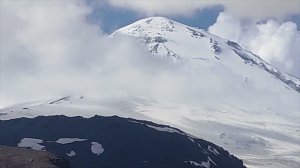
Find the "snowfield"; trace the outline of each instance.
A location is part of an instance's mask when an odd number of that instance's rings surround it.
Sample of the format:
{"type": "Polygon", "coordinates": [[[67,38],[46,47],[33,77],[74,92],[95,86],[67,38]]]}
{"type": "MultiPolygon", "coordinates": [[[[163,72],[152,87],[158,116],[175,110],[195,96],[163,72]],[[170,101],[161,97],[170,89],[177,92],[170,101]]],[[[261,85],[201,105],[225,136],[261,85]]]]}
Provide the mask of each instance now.
{"type": "MultiPolygon", "coordinates": [[[[208,140],[222,147],[243,160],[246,166],[250,168],[258,167],[271,168],[297,168],[300,164],[300,80],[297,78],[280,71],[249,51],[242,49],[238,44],[215,36],[202,30],[190,27],[162,17],[151,17],[139,21],[120,29],[111,35],[114,39],[118,36],[130,36],[138,41],[148,49],[150,53],[157,57],[170,60],[177,66],[185,70],[191,83],[197,78],[196,88],[187,88],[195,96],[192,100],[182,101],[170,101],[156,100],[145,97],[92,97],[70,96],[44,101],[22,104],[0,109],[0,120],[6,120],[23,117],[31,118],[42,115],[61,115],[91,117],[95,115],[128,117],[136,119],[153,121],[153,122],[172,126],[197,137],[208,140]]],[[[98,155],[105,151],[101,145],[95,142],[91,147],[92,152],[98,155]]],[[[206,167],[213,163],[208,158],[207,162],[198,163],[188,160],[191,164],[206,167]]],[[[176,129],[148,127],[159,131],[176,132],[176,129]]],[[[210,149],[212,153],[218,154],[218,150],[210,149]]],[[[72,141],[64,141],[64,143],[72,141]]]]}

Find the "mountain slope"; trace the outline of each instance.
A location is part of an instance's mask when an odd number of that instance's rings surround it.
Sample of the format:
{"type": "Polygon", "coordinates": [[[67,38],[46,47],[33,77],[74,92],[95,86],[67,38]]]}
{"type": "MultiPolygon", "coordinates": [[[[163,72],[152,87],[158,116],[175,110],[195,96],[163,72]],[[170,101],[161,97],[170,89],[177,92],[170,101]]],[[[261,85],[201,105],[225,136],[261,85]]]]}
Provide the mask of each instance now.
{"type": "Polygon", "coordinates": [[[32,103],[26,103],[5,108],[0,110],[0,119],[5,120],[23,117],[33,117],[43,115],[59,115],[92,117],[96,114],[104,116],[110,116],[114,115],[152,121],[157,123],[171,125],[193,135],[203,138],[223,147],[244,160],[247,167],[296,168],[300,163],[300,147],[299,143],[300,135],[300,108],[299,79],[281,72],[265,62],[261,58],[242,48],[238,44],[218,37],[199,29],[193,28],[162,17],[151,17],[138,21],[114,32],[111,37],[124,36],[135,39],[152,54],[162,60],[172,60],[175,67],[183,69],[188,78],[185,78],[188,83],[194,83],[195,88],[182,88],[190,91],[188,95],[190,99],[186,101],[172,101],[156,100],[146,97],[105,98],[101,96],[97,98],[71,96],[32,103]]]}
{"type": "Polygon", "coordinates": [[[150,122],[126,118],[121,118],[116,116],[108,117],[95,116],[91,118],[87,119],[80,117],[50,116],[52,117],[39,117],[32,119],[23,118],[6,121],[0,121],[0,138],[0,144],[15,146],[16,145],[36,149],[41,146],[40,150],[47,150],[57,155],[65,157],[69,161],[72,168],[91,167],[117,167],[162,167],[167,168],[184,167],[229,168],[244,168],[242,161],[238,159],[220,147],[201,139],[189,135],[177,129],[164,125],[160,125],[150,122]]]}
{"type": "MultiPolygon", "coordinates": [[[[226,64],[222,55],[228,55],[226,56],[237,57],[233,61],[240,59],[246,64],[257,67],[269,73],[276,79],[278,79],[293,89],[300,93],[300,79],[290,75],[281,72],[276,68],[262,60],[260,57],[244,49],[235,42],[225,40],[211,34],[202,30],[187,26],[163,17],[152,17],[140,20],[132,24],[122,28],[113,33],[113,35],[119,34],[119,33],[133,36],[141,40],[143,44],[146,44],[150,52],[155,55],[171,57],[175,59],[198,59],[209,62],[218,62],[217,59],[226,64]],[[232,52],[229,54],[222,54],[224,52],[232,52]]],[[[232,62],[230,66],[234,65],[232,62]]],[[[244,74],[245,77],[248,74],[244,74]]]]}

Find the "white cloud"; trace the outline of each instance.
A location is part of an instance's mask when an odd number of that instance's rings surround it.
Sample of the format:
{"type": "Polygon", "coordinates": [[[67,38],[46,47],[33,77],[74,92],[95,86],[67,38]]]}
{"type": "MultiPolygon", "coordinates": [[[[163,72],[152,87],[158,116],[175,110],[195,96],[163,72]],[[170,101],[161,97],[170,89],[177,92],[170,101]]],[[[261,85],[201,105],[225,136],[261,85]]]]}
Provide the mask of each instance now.
{"type": "Polygon", "coordinates": [[[2,107],[11,104],[27,101],[31,101],[69,95],[102,96],[114,97],[115,96],[147,96],[157,99],[170,99],[181,97],[176,95],[189,95],[194,92],[187,88],[194,88],[193,84],[187,86],[189,80],[183,67],[175,65],[172,60],[154,57],[134,41],[124,36],[117,36],[113,39],[108,37],[102,33],[98,26],[92,25],[86,21],[86,16],[91,12],[91,8],[81,1],[0,1],[0,68],[0,103],[2,107]]]}
{"type": "MultiPolygon", "coordinates": [[[[0,1],[0,103],[2,107],[11,104],[27,101],[46,99],[69,95],[121,97],[145,97],[156,100],[202,102],[212,99],[216,101],[225,95],[227,100],[245,101],[249,99],[241,99],[236,95],[237,91],[228,89],[238,77],[230,71],[224,71],[221,66],[216,65],[208,69],[202,68],[195,62],[185,62],[175,63],[168,59],[159,58],[149,55],[148,51],[127,37],[123,36],[117,36],[112,39],[102,34],[98,26],[87,22],[86,17],[92,12],[91,8],[81,1],[27,1],[0,1]],[[225,74],[227,78],[219,78],[225,74]]],[[[275,97],[265,93],[266,100],[272,102],[269,97],[275,97]]],[[[251,90],[252,96],[257,95],[251,90]]],[[[248,91],[243,91],[244,97],[248,91]]]]}
{"type": "Polygon", "coordinates": [[[195,10],[216,5],[223,5],[226,11],[232,13],[237,16],[244,17],[250,17],[254,19],[262,19],[272,17],[277,18],[281,18],[289,14],[299,13],[300,9],[300,0],[238,0],[212,0],[208,1],[202,0],[143,0],[109,0],[110,4],[116,6],[136,10],[136,11],[150,15],[156,14],[161,15],[187,15],[192,14],[195,10]]]}
{"type": "Polygon", "coordinates": [[[225,13],[220,13],[215,24],[209,27],[209,32],[213,33],[226,39],[229,39],[238,42],[251,51],[282,70],[293,75],[300,76],[300,33],[297,29],[297,25],[292,22],[285,22],[281,23],[277,21],[273,20],[269,20],[266,22],[261,23],[249,22],[243,22],[237,18],[232,15],[225,13]]]}

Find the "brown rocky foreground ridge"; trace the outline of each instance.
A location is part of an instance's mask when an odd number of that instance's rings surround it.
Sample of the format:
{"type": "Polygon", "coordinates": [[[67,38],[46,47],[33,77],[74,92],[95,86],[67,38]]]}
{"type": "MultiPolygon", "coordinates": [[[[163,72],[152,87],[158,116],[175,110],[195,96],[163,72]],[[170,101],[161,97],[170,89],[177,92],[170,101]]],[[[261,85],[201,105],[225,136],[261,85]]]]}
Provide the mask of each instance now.
{"type": "Polygon", "coordinates": [[[69,168],[69,164],[66,160],[46,151],[40,151],[24,148],[12,147],[4,146],[0,146],[0,167],[3,168],[69,168]]]}

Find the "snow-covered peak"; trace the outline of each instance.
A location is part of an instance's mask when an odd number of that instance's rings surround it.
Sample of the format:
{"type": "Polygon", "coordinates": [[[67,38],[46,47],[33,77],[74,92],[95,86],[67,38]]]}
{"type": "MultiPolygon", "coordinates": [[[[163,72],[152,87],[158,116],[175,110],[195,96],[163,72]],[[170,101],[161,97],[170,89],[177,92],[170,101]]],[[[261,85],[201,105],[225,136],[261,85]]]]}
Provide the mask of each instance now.
{"type": "Polygon", "coordinates": [[[207,37],[215,39],[213,40],[217,40],[220,42],[226,43],[227,40],[220,38],[219,37],[207,32],[204,30],[189,26],[186,25],[165,17],[156,16],[154,17],[148,17],[137,21],[124,27],[119,29],[112,34],[113,35],[120,33],[130,35],[137,37],[146,36],[165,36],[169,37],[175,34],[179,33],[192,37],[196,38],[199,37],[207,37]]]}
{"type": "MultiPolygon", "coordinates": [[[[113,33],[112,36],[120,34],[132,36],[141,42],[141,44],[146,46],[151,54],[158,56],[170,58],[176,61],[184,60],[189,61],[201,60],[206,63],[198,66],[212,67],[220,64],[219,66],[224,66],[235,73],[240,73],[241,78],[256,78],[261,77],[257,82],[265,84],[270,82],[269,78],[270,74],[274,78],[270,81],[279,79],[282,86],[291,88],[300,93],[300,79],[280,71],[280,70],[264,61],[260,57],[245,49],[244,49],[238,44],[229,40],[224,39],[207,32],[204,30],[188,26],[164,17],[147,17],[149,18],[142,19],[120,29],[113,33]],[[258,74],[263,71],[263,76],[258,74]],[[257,73],[257,68],[259,69],[257,73]]],[[[278,90],[278,88],[274,88],[274,90],[278,90]]]]}
{"type": "Polygon", "coordinates": [[[155,33],[159,32],[170,31],[175,31],[183,27],[185,27],[185,25],[164,17],[147,17],[149,18],[142,19],[133,23],[118,30],[120,32],[124,33],[128,33],[132,35],[136,35],[139,33],[144,33],[148,32],[150,33],[154,31],[155,31],[155,33]]]}

